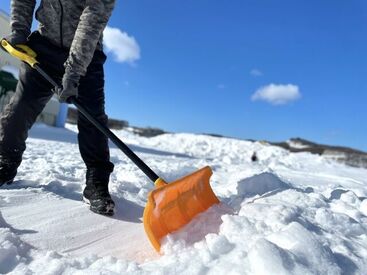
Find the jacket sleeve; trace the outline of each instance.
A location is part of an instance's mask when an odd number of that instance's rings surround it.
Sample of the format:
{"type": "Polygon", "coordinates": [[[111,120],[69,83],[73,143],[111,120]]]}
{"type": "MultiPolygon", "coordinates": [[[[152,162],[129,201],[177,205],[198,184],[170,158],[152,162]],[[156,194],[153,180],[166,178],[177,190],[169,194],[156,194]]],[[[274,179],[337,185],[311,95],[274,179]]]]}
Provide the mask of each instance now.
{"type": "Polygon", "coordinates": [[[85,75],[88,67],[92,59],[98,42],[105,28],[110,17],[116,0],[86,0],[85,8],[81,16],[70,50],[69,56],[64,65],[66,72],[70,72],[83,76],[85,75]]]}
{"type": "Polygon", "coordinates": [[[27,37],[31,32],[31,27],[33,19],[33,13],[35,8],[36,2],[36,0],[11,0],[11,21],[10,23],[12,32],[21,32],[25,34],[27,37]]]}

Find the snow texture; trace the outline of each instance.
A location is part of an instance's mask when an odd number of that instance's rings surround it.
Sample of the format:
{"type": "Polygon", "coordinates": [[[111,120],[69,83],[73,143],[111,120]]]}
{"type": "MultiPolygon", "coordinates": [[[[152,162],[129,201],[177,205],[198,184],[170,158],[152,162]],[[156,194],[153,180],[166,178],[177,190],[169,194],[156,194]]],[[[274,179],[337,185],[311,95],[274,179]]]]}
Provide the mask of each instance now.
{"type": "Polygon", "coordinates": [[[221,203],[200,214],[182,229],[168,236],[163,240],[162,255],[156,254],[145,235],[142,222],[142,215],[148,193],[154,186],[115,146],[111,145],[111,158],[115,165],[115,170],[111,177],[110,191],[117,205],[116,215],[112,218],[93,214],[81,200],[81,194],[84,186],[85,168],[78,151],[75,126],[68,125],[66,129],[56,129],[37,124],[31,131],[24,157],[14,184],[0,187],[0,273],[23,274],[303,274],[367,274],[367,170],[348,167],[309,153],[290,153],[280,148],[260,143],[192,134],[166,134],[152,138],[139,137],[127,130],[116,131],[117,135],[127,142],[135,152],[169,182],[206,165],[210,165],[214,172],[210,182],[221,203]],[[252,163],[251,156],[255,150],[259,158],[258,162],[252,163]]]}

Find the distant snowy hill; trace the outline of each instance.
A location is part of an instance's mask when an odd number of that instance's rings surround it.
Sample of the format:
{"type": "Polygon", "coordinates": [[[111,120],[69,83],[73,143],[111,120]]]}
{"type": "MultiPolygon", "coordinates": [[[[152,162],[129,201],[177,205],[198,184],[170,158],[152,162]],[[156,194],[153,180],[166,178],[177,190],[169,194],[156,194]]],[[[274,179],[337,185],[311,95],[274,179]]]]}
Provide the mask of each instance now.
{"type": "Polygon", "coordinates": [[[117,206],[117,213],[111,218],[93,214],[81,200],[81,195],[84,185],[85,169],[78,150],[75,125],[68,125],[66,129],[57,129],[38,124],[31,130],[26,152],[15,183],[0,188],[0,273],[23,274],[303,274],[367,274],[367,170],[344,165],[324,157],[306,152],[296,153],[269,144],[203,135],[185,134],[164,134],[151,138],[141,137],[128,130],[120,130],[114,132],[130,145],[132,149],[167,180],[171,181],[206,165],[210,165],[214,172],[210,183],[221,202],[200,215],[184,228],[164,240],[163,255],[158,255],[152,248],[145,235],[141,219],[148,192],[153,188],[152,183],[115,147],[111,146],[111,160],[116,164],[111,179],[110,189],[117,206]],[[256,150],[258,162],[251,162],[251,156],[256,150]]]}
{"type": "MultiPolygon", "coordinates": [[[[320,144],[300,138],[292,138],[284,142],[279,142],[261,141],[278,146],[293,152],[309,152],[315,154],[322,155],[327,158],[342,163],[355,167],[367,168],[367,153],[359,150],[341,146],[333,146],[320,144]]],[[[130,126],[128,121],[122,120],[118,120],[109,118],[109,127],[118,130],[124,129],[143,137],[153,137],[167,133],[169,133],[159,128],[130,126]]],[[[72,124],[76,124],[78,114],[76,108],[69,108],[67,121],[72,124]]],[[[230,138],[217,134],[204,134],[213,137],[221,137],[226,139],[230,138]]],[[[249,140],[255,142],[257,140],[249,140]]]]}
{"type": "Polygon", "coordinates": [[[272,145],[276,145],[286,149],[292,152],[308,152],[324,156],[326,158],[333,160],[352,166],[356,167],[367,168],[367,153],[362,151],[357,150],[346,147],[325,145],[312,142],[299,138],[294,138],[285,142],[275,143],[271,143],[272,145]]]}

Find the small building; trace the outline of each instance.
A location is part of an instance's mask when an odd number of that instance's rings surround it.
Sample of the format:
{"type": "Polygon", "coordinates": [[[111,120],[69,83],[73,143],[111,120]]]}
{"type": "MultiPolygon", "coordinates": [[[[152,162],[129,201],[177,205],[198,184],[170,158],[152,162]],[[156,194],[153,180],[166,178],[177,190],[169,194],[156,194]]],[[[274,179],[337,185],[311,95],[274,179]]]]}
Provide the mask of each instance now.
{"type": "MultiPolygon", "coordinates": [[[[4,51],[0,50],[0,111],[2,111],[4,107],[10,100],[15,91],[17,81],[17,77],[18,71],[20,67],[20,61],[12,57],[4,51]]],[[[37,120],[51,126],[64,127],[65,124],[68,106],[67,104],[60,104],[57,99],[58,98],[53,97],[48,103],[40,115],[37,120]]],[[[9,16],[4,12],[0,10],[0,38],[4,37],[11,32],[9,24],[10,20],[9,16]]]]}

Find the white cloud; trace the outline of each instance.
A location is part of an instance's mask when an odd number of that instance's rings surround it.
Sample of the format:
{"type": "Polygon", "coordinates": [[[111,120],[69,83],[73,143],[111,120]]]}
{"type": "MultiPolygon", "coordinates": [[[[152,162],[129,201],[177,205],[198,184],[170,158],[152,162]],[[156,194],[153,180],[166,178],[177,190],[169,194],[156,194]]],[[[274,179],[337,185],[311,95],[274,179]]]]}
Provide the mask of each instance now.
{"type": "Polygon", "coordinates": [[[107,26],[104,31],[104,45],[107,52],[112,52],[115,58],[115,61],[122,63],[126,62],[132,64],[137,60],[140,59],[140,48],[134,37],[129,36],[126,32],[122,32],[120,29],[107,26]]]}
{"type": "Polygon", "coordinates": [[[279,105],[286,104],[290,102],[294,101],[300,98],[301,94],[297,85],[289,84],[285,85],[279,84],[270,84],[268,85],[260,88],[252,95],[252,99],[253,101],[260,100],[265,101],[274,105],[279,105]]]}
{"type": "Polygon", "coordinates": [[[252,69],[250,72],[251,77],[252,76],[257,77],[263,76],[263,74],[260,70],[256,69],[252,69]]]}

